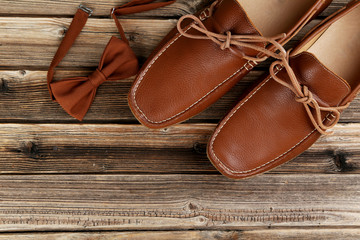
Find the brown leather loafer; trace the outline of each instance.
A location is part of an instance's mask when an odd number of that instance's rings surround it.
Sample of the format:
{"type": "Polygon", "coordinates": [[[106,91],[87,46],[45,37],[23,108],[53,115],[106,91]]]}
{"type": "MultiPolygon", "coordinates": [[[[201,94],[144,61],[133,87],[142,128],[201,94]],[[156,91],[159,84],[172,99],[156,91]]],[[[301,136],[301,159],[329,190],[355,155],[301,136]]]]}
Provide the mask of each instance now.
{"type": "Polygon", "coordinates": [[[217,128],[208,145],[208,157],[217,169],[226,176],[238,179],[252,176],[269,170],[292,159],[307,149],[322,135],[332,134],[328,132],[339,120],[341,112],[348,106],[360,90],[360,70],[359,66],[360,58],[360,2],[357,0],[350,3],[346,7],[324,21],[312,30],[298,46],[291,53],[279,48],[277,59],[270,68],[270,74],[230,111],[217,128]]]}
{"type": "Polygon", "coordinates": [[[128,97],[129,105],[136,118],[144,125],[151,128],[163,128],[183,121],[201,112],[221,97],[252,69],[257,64],[273,54],[278,49],[277,45],[283,45],[288,41],[308,22],[330,4],[331,0],[223,0],[216,1],[209,7],[195,16],[189,15],[182,17],[179,21],[178,25],[161,43],[142,68],[132,87],[128,97]]]}

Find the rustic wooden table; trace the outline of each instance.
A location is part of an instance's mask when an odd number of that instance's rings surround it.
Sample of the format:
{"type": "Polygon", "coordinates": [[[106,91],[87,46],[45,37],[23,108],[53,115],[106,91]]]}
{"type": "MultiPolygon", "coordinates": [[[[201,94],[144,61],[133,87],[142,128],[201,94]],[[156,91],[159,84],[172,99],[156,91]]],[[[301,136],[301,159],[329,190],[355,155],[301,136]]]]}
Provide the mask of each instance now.
{"type": "MultiPolygon", "coordinates": [[[[81,124],[68,116],[57,104],[50,101],[46,85],[46,70],[78,6],[79,1],[29,0],[0,0],[0,226],[0,239],[245,239],[360,239],[360,233],[360,110],[359,97],[345,113],[333,136],[323,138],[309,150],[296,159],[266,174],[242,181],[229,180],[218,174],[206,158],[206,141],[219,120],[228,110],[248,85],[265,71],[268,63],[261,65],[211,108],[186,123],[159,131],[149,130],[139,125],[132,115],[127,105],[126,96],[133,79],[105,83],[99,88],[97,97],[85,120],[81,124]]],[[[94,69],[110,36],[117,34],[114,23],[109,17],[109,10],[128,0],[87,0],[86,4],[95,10],[70,53],[63,61],[57,77],[86,75],[94,69]]],[[[126,17],[121,20],[131,41],[131,45],[142,62],[162,38],[175,24],[179,16],[194,12],[209,2],[201,0],[179,0],[175,5],[163,9],[126,17]]],[[[302,37],[308,30],[322,19],[346,4],[347,0],[336,0],[324,13],[305,28],[289,46],[302,37]]]]}

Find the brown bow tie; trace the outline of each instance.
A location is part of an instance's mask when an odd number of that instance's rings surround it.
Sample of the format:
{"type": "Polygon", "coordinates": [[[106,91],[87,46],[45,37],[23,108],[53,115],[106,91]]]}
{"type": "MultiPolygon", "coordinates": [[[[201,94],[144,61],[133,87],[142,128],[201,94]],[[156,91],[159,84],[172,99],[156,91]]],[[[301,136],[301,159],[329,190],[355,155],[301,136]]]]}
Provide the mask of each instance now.
{"type": "Polygon", "coordinates": [[[75,15],[66,35],[62,41],[56,54],[49,68],[47,77],[48,89],[53,100],[59,103],[68,114],[81,121],[88,111],[95,97],[97,89],[100,85],[106,81],[118,80],[127,78],[137,74],[139,68],[137,59],[129,44],[122,27],[116,16],[134,13],[141,12],[161,7],[174,3],[176,1],[171,1],[156,3],[151,3],[155,0],[134,0],[130,2],[112,10],[111,14],[115,21],[117,27],[122,38],[112,37],[105,49],[100,61],[98,68],[91,74],[87,77],[81,77],[69,78],[53,82],[53,78],[55,69],[67,53],[73,44],[76,38],[80,33],[92,11],[81,5],[75,15]]]}
{"type": "Polygon", "coordinates": [[[54,98],[62,107],[69,114],[79,120],[83,119],[91,105],[95,97],[97,88],[106,81],[108,81],[123,79],[133,76],[138,72],[138,62],[136,57],[129,45],[116,37],[112,37],[107,46],[103,54],[98,68],[91,74],[87,77],[82,77],[70,78],[50,83],[50,88],[54,98]]]}

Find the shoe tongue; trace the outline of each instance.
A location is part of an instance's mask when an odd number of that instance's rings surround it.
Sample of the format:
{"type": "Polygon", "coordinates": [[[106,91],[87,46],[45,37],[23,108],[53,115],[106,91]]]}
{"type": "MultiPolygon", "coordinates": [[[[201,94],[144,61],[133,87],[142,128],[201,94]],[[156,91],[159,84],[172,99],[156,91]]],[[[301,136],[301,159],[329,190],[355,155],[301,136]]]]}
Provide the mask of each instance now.
{"type": "Polygon", "coordinates": [[[217,22],[213,26],[222,32],[230,31],[234,34],[257,35],[261,35],[252,24],[244,10],[236,0],[222,0],[217,6],[215,11],[213,14],[212,19],[217,22]]]}
{"type": "Polygon", "coordinates": [[[346,82],[338,76],[333,73],[322,64],[315,56],[307,52],[303,52],[290,58],[290,65],[294,71],[297,78],[300,83],[307,86],[311,92],[315,95],[316,100],[318,100],[320,105],[327,106],[336,106],[340,104],[350,93],[351,89],[347,82],[346,82]]]}

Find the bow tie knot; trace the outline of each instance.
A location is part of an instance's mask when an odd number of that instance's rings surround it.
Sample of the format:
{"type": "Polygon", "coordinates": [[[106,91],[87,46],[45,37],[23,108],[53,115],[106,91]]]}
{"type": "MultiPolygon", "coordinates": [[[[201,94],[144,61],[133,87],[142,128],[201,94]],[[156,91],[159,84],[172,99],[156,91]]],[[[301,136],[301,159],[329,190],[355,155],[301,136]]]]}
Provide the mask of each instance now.
{"type": "Polygon", "coordinates": [[[103,83],[107,80],[107,78],[101,70],[97,69],[93,73],[88,76],[89,80],[95,89],[96,88],[97,88],[103,83]]]}

